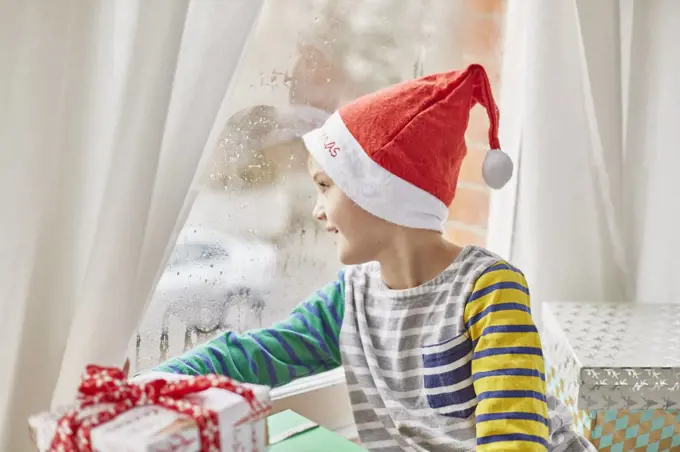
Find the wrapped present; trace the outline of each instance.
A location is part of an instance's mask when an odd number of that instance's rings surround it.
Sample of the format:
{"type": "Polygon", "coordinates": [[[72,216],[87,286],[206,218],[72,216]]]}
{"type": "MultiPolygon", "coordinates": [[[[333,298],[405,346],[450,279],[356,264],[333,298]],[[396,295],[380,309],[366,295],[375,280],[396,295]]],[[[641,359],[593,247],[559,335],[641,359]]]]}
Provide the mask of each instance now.
{"type": "Polygon", "coordinates": [[[223,451],[260,452],[266,449],[266,418],[271,410],[268,387],[240,383],[223,376],[212,375],[193,377],[166,374],[146,376],[130,382],[119,369],[89,366],[79,388],[76,405],[52,412],[39,414],[28,419],[37,447],[42,451],[86,452],[129,451],[175,451],[179,452],[200,451],[223,451]]]}
{"type": "Polygon", "coordinates": [[[541,336],[546,364],[548,390],[569,407],[573,416],[575,428],[588,439],[601,451],[680,451],[680,305],[595,303],[545,303],[542,308],[541,336]]]}

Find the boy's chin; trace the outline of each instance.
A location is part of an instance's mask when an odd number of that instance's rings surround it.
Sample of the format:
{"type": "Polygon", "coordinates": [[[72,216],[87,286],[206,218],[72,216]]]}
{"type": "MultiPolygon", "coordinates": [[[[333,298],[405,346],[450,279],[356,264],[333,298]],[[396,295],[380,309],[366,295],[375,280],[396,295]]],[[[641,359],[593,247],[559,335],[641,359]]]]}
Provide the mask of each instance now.
{"type": "Polygon", "coordinates": [[[366,263],[372,260],[361,253],[356,252],[355,250],[349,249],[339,246],[337,251],[340,262],[344,265],[358,265],[366,263]]]}

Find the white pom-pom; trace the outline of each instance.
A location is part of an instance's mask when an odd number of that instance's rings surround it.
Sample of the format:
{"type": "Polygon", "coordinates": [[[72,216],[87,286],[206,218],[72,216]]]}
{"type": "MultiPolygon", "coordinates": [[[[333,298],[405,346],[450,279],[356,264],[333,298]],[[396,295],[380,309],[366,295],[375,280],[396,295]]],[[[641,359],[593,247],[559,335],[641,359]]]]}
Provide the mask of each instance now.
{"type": "Polygon", "coordinates": [[[513,163],[509,156],[500,149],[494,149],[487,152],[483,164],[482,171],[483,179],[488,186],[494,189],[500,189],[509,181],[512,176],[513,170],[513,163]]]}

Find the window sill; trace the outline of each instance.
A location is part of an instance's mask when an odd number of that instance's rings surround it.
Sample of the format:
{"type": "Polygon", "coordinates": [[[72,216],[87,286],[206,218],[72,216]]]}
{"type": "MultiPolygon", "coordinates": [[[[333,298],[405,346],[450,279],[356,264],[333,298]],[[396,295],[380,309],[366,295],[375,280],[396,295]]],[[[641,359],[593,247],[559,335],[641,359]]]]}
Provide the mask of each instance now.
{"type": "Polygon", "coordinates": [[[324,373],[297,380],[285,386],[272,390],[270,395],[273,403],[274,413],[287,409],[291,409],[334,432],[350,440],[357,440],[358,435],[354,421],[343,369],[339,368],[324,373]]]}
{"type": "Polygon", "coordinates": [[[346,382],[343,368],[341,367],[326,372],[308,377],[298,379],[284,386],[272,390],[270,395],[272,400],[274,401],[303,394],[309,392],[324,389],[333,386],[346,385],[346,382]]]}

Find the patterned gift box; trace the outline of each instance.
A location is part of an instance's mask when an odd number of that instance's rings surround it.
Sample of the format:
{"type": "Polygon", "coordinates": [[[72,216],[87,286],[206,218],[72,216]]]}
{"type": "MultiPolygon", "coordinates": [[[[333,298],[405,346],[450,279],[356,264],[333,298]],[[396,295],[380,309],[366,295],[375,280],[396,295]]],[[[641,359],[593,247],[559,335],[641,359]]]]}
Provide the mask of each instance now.
{"type": "Polygon", "coordinates": [[[596,303],[545,303],[542,308],[541,336],[545,355],[548,390],[568,406],[572,413],[575,429],[585,436],[601,451],[624,452],[649,451],[680,451],[680,305],[596,303]]]}
{"type": "Polygon", "coordinates": [[[78,390],[77,398],[72,405],[29,417],[29,429],[39,451],[72,452],[105,452],[109,451],[146,452],[174,451],[179,452],[238,451],[262,452],[267,447],[266,417],[270,412],[269,387],[240,383],[223,376],[211,375],[193,377],[151,372],[128,381],[121,369],[91,365],[87,367],[78,390]]]}

